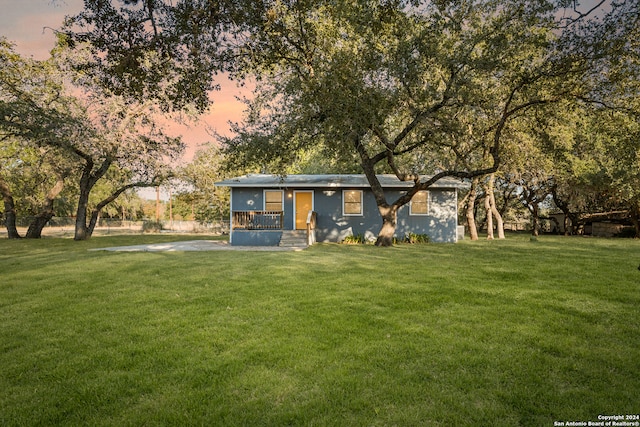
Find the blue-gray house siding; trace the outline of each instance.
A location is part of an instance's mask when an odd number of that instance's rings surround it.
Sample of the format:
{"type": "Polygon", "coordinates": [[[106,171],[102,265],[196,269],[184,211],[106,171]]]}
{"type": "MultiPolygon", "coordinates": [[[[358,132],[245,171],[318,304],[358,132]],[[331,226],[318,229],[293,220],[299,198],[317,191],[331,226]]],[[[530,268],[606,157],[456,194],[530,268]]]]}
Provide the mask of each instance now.
{"type": "MultiPolygon", "coordinates": [[[[369,239],[375,239],[382,225],[382,221],[374,197],[362,175],[294,175],[283,178],[267,175],[249,175],[219,182],[215,185],[231,187],[231,211],[265,211],[264,190],[283,190],[283,230],[295,230],[294,202],[295,192],[302,191],[313,192],[313,210],[317,213],[316,232],[316,242],[339,242],[349,235],[361,235],[369,239]],[[343,193],[349,190],[362,190],[362,215],[345,215],[343,211],[343,193]]],[[[457,242],[457,189],[464,185],[453,181],[445,181],[444,183],[430,188],[428,213],[423,215],[412,215],[410,205],[403,206],[398,213],[396,237],[402,238],[410,233],[427,234],[432,242],[457,242]]],[[[236,230],[231,223],[231,245],[278,245],[282,234],[282,230],[236,230]]],[[[384,188],[389,202],[398,198],[409,184],[390,180],[389,175],[384,178],[397,188],[384,188]]]]}
{"type": "MultiPolygon", "coordinates": [[[[316,206],[323,206],[322,214],[318,211],[316,234],[317,241],[342,241],[346,235],[362,235],[366,238],[375,238],[382,227],[382,220],[374,197],[371,191],[365,190],[363,194],[363,216],[343,216],[342,198],[343,192],[332,190],[320,190],[315,192],[316,206]]],[[[410,215],[410,206],[405,204],[399,211],[396,232],[396,236],[401,238],[410,233],[427,234],[433,242],[455,242],[457,233],[457,214],[456,191],[435,189],[430,191],[429,215],[410,215]]],[[[387,200],[391,201],[397,199],[402,192],[386,190],[387,200]]]]}

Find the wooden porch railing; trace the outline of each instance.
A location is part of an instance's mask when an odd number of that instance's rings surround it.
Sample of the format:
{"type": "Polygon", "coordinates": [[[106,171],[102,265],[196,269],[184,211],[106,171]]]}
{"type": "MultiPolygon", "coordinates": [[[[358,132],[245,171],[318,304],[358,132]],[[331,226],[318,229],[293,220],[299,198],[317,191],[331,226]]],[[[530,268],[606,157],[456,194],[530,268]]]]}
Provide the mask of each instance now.
{"type": "Polygon", "coordinates": [[[316,241],[315,231],[317,220],[317,214],[315,211],[309,210],[306,223],[307,225],[307,245],[313,245],[316,241]]]}
{"type": "Polygon", "coordinates": [[[283,227],[283,211],[233,211],[233,229],[258,230],[281,230],[283,227]]]}

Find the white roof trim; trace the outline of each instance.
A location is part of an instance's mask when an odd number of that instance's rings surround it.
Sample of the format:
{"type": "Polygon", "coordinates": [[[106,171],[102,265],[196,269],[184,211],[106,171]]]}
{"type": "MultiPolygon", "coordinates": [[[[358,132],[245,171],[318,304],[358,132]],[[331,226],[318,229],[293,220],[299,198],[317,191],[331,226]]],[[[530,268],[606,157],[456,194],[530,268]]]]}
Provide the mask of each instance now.
{"type": "MultiPolygon", "coordinates": [[[[371,188],[364,174],[337,174],[315,175],[290,175],[284,176],[265,174],[249,174],[242,176],[229,179],[215,183],[216,186],[220,186],[236,188],[247,188],[251,187],[266,188],[371,188]]],[[[387,174],[377,176],[383,188],[410,188],[414,185],[413,181],[400,181],[395,175],[387,174]]],[[[449,178],[442,178],[432,185],[432,188],[467,188],[468,184],[457,179],[449,178]]],[[[430,178],[427,176],[422,176],[424,182],[430,178]]]]}

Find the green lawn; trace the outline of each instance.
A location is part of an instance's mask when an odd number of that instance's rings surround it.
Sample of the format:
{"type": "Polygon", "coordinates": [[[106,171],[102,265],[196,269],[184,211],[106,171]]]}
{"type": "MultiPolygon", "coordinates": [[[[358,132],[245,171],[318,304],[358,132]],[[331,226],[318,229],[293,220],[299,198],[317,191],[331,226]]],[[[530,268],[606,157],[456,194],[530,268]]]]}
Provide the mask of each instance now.
{"type": "Polygon", "coordinates": [[[0,238],[0,426],[64,425],[161,425],[470,426],[552,426],[555,421],[597,421],[598,415],[640,413],[640,240],[542,237],[534,243],[526,236],[511,236],[505,241],[461,242],[455,245],[403,245],[390,248],[341,245],[317,245],[303,252],[253,252],[129,253],[93,252],[88,248],[176,240],[170,236],[97,237],[87,242],[58,239],[11,241],[0,238]]]}

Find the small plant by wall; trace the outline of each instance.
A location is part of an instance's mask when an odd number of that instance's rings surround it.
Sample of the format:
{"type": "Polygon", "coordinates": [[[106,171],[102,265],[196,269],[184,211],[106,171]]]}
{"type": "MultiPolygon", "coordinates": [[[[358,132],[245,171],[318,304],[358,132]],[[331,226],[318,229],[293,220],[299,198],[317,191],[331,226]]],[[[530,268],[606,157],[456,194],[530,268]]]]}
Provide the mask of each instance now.
{"type": "MultiPolygon", "coordinates": [[[[425,234],[407,233],[403,239],[394,238],[394,244],[425,244],[429,243],[429,236],[425,234]]],[[[345,237],[342,242],[344,244],[364,244],[368,242],[364,235],[360,234],[345,237]]]]}
{"type": "Polygon", "coordinates": [[[360,234],[356,235],[353,235],[347,236],[343,239],[342,243],[345,244],[362,244],[366,243],[366,239],[365,239],[364,235],[360,234]]]}
{"type": "Polygon", "coordinates": [[[414,244],[424,244],[429,243],[429,236],[425,234],[408,233],[405,237],[404,243],[414,244]]]}

